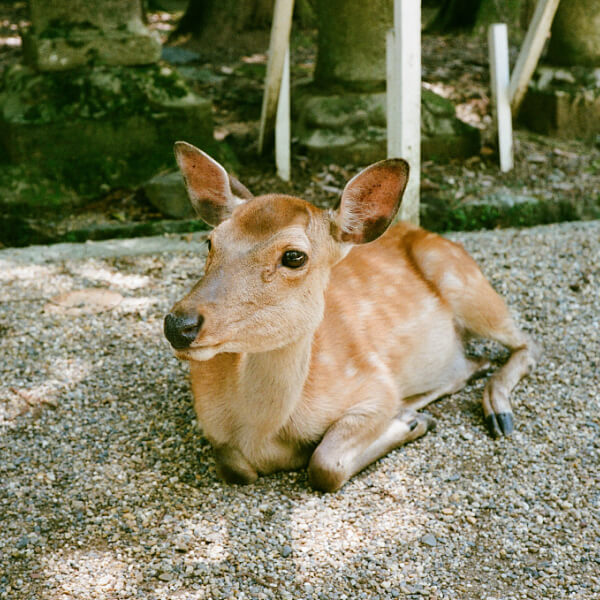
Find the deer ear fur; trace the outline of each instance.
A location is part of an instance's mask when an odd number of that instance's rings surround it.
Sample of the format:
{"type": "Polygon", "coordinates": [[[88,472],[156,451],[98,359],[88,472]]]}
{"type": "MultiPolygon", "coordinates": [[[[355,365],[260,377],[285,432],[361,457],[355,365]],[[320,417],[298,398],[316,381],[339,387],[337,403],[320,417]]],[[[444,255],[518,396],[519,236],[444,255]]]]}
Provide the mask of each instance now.
{"type": "Polygon", "coordinates": [[[409,165],[404,159],[389,159],[375,163],[359,173],[351,179],[343,190],[340,204],[333,214],[333,237],[340,242],[358,244],[370,242],[382,235],[391,223],[399,208],[409,175],[409,165]]]}
{"type": "Polygon", "coordinates": [[[184,181],[192,206],[200,218],[210,225],[216,226],[230,216],[235,207],[252,198],[252,194],[235,178],[227,173],[223,166],[202,151],[190,144],[180,141],[175,143],[174,149],[176,160],[183,175],[184,181]]]}

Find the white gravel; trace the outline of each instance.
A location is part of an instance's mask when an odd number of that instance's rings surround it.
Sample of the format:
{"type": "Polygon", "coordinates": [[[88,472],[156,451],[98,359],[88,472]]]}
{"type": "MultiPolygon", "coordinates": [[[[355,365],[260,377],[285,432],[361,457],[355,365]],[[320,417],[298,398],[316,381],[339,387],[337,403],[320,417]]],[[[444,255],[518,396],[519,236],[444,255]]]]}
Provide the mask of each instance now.
{"type": "MultiPolygon", "coordinates": [[[[81,253],[81,246],[0,252],[0,598],[24,600],[297,598],[342,599],[410,598],[499,600],[522,599],[600,599],[600,221],[533,228],[452,235],[468,247],[524,326],[543,344],[545,353],[537,370],[514,393],[516,432],[510,439],[493,441],[486,432],[479,404],[483,380],[430,406],[438,428],[415,443],[392,453],[353,479],[337,494],[325,495],[309,490],[305,471],[267,477],[248,487],[230,487],[217,481],[210,449],[195,425],[185,367],[175,360],[162,336],[162,318],[167,308],[201,274],[201,248],[196,241],[159,254],[114,257],[81,253]],[[66,291],[100,286],[120,293],[125,299],[112,311],[77,316],[42,310],[50,298],[66,291]]],[[[481,343],[472,350],[490,352],[497,361],[507,358],[504,349],[481,343]]],[[[161,247],[159,238],[145,250],[161,247]]]]}

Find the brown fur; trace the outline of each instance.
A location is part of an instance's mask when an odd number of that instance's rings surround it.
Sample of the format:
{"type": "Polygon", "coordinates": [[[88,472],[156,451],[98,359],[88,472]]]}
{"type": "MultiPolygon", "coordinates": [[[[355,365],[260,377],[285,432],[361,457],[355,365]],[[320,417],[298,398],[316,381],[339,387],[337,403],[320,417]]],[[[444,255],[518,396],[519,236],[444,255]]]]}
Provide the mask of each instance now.
{"type": "MultiPolygon", "coordinates": [[[[263,196],[235,205],[214,231],[204,278],[171,311],[176,317],[202,315],[202,325],[188,348],[176,351],[177,357],[190,361],[194,405],[203,431],[215,448],[219,476],[234,483],[252,482],[260,474],[308,466],[312,486],[329,492],[340,488],[351,476],[392,449],[425,434],[432,420],[415,411],[438,397],[458,390],[483,365],[464,356],[463,335],[469,333],[496,339],[514,351],[507,364],[490,379],[483,400],[483,409],[494,434],[509,434],[513,424],[508,393],[535,363],[535,346],[514,324],[504,304],[460,245],[402,222],[370,244],[370,222],[389,223],[396,211],[408,175],[404,161],[380,162],[352,179],[344,191],[340,208],[332,213],[322,211],[297,198],[275,195],[263,196]],[[289,248],[306,253],[308,261],[299,269],[289,269],[282,264],[282,256],[289,248]],[[348,237],[358,244],[349,251],[348,237]]],[[[182,169],[193,168],[196,188],[190,191],[191,197],[204,198],[201,173],[205,164],[214,186],[214,161],[187,149],[182,169]]],[[[223,188],[213,196],[235,198],[224,176],[223,188]]],[[[198,212],[215,213],[212,201],[198,212]]]]}

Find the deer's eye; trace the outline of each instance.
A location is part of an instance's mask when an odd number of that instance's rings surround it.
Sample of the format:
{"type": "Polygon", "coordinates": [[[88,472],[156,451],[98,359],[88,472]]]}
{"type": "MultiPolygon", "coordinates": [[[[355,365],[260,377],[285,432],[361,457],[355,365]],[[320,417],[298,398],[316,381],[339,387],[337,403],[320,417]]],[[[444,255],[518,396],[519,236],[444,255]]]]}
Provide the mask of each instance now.
{"type": "Polygon", "coordinates": [[[207,248],[208,252],[210,252],[212,247],[212,244],[210,238],[207,238],[205,243],[206,243],[207,248]]]}
{"type": "Polygon", "coordinates": [[[287,250],[282,256],[282,265],[288,268],[294,269],[302,267],[305,263],[307,259],[306,253],[296,250],[287,250]]]}

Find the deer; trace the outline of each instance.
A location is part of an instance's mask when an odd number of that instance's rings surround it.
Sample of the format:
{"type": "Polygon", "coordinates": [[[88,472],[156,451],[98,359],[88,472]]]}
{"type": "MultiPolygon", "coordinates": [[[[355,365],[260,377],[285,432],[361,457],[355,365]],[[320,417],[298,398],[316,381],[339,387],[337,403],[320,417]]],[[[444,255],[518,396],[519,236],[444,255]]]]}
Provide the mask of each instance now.
{"type": "Polygon", "coordinates": [[[465,341],[473,336],[495,340],[510,350],[509,359],[487,380],[481,401],[487,426],[494,438],[509,436],[515,427],[509,394],[535,365],[540,353],[530,336],[517,327],[503,299],[496,293],[464,246],[403,221],[393,224],[409,175],[408,163],[401,158],[378,161],[349,179],[336,209],[323,210],[300,198],[273,193],[255,196],[217,161],[187,142],[175,142],[175,155],[192,205],[198,216],[213,228],[209,236],[204,275],[164,318],[164,333],[177,359],[189,361],[195,412],[204,436],[213,446],[217,476],[229,484],[247,484],[274,472],[307,468],[309,485],[323,492],[336,492],[353,476],[393,450],[424,435],[435,426],[433,416],[419,410],[438,398],[460,391],[470,379],[490,371],[488,359],[467,357],[465,341]]]}

